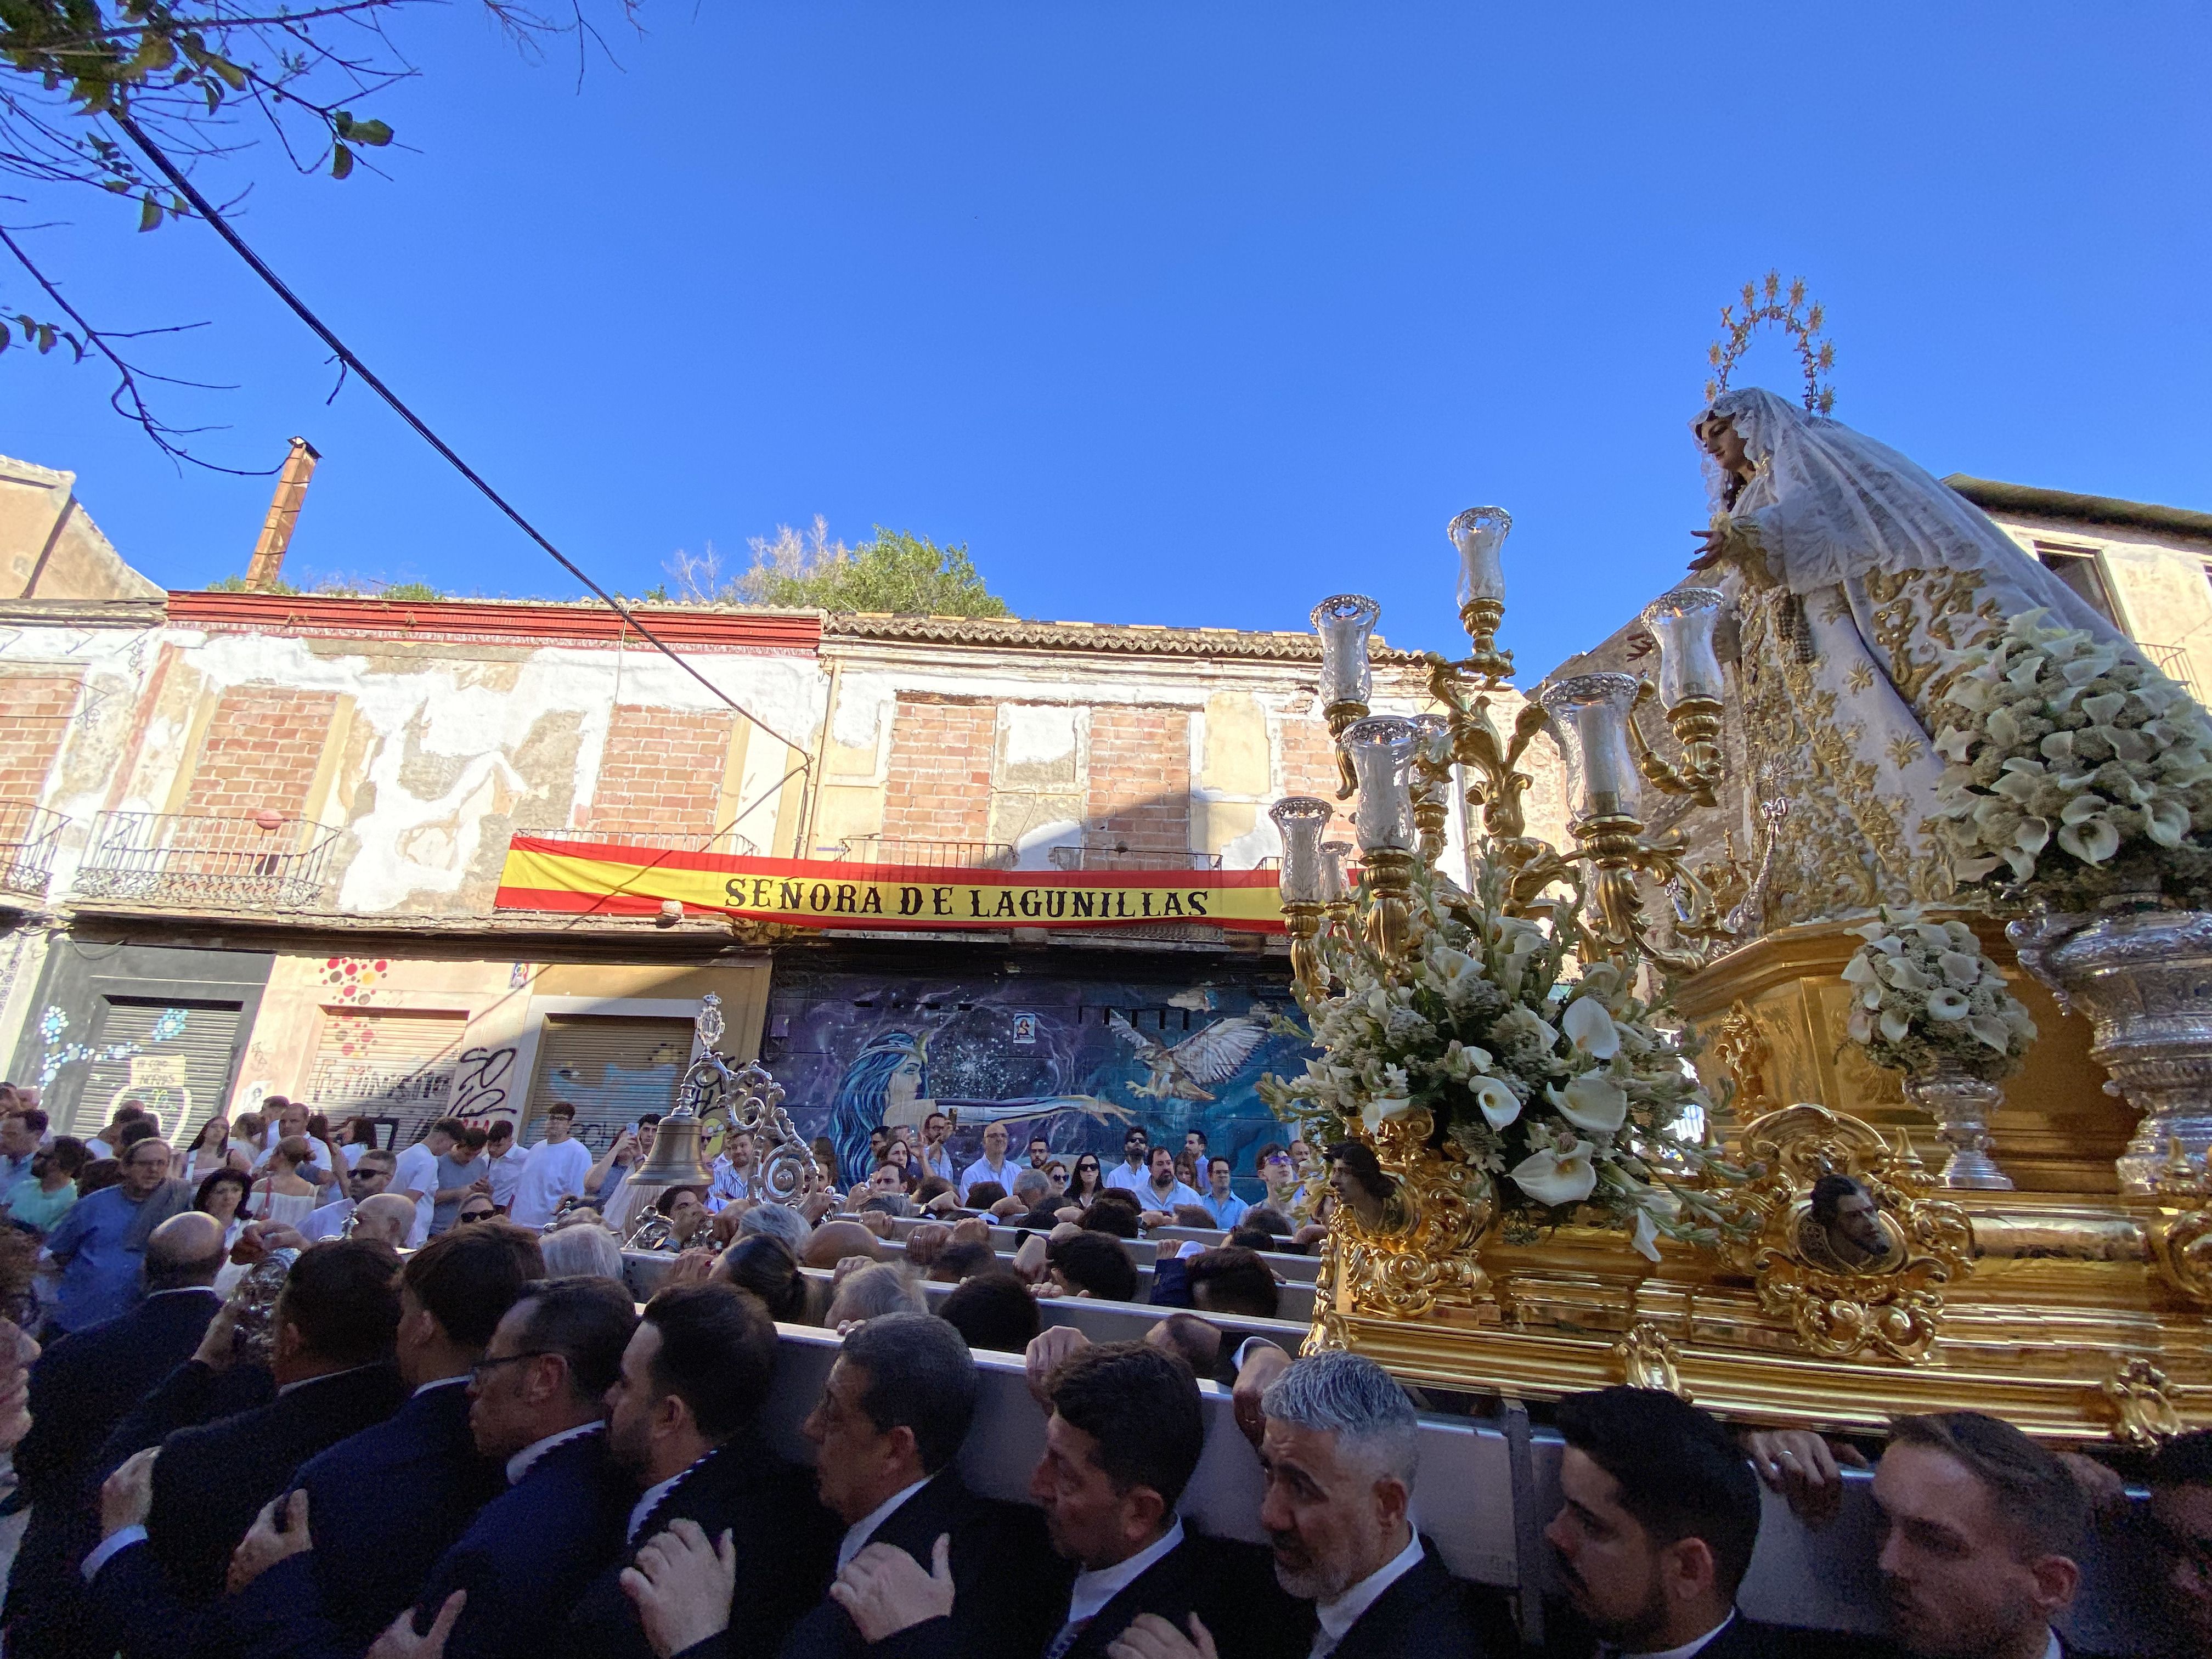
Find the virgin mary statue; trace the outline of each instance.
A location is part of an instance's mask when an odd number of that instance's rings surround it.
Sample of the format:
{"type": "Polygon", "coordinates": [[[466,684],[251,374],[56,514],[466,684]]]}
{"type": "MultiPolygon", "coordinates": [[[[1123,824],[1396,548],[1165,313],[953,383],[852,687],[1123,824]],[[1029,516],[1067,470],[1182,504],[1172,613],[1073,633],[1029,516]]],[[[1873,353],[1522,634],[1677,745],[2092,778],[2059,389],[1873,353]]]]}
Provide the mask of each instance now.
{"type": "Polygon", "coordinates": [[[1757,798],[1786,797],[1766,908],[1768,927],[1943,896],[1951,886],[1948,866],[1923,825],[1944,765],[1932,748],[1946,655],[2016,613],[2033,608],[2126,647],[2115,628],[1969,502],[1893,449],[1760,388],[1723,393],[1693,423],[1712,463],[1717,508],[1692,569],[1719,572],[1738,613],[1742,726],[1757,798]]]}

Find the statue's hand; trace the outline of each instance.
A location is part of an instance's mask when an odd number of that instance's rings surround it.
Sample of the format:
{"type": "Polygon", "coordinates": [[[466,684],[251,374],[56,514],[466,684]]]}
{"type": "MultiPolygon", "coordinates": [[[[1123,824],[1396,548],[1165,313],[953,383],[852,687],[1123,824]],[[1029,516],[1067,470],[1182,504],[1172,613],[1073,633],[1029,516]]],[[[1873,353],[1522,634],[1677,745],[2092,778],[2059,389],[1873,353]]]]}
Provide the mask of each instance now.
{"type": "Polygon", "coordinates": [[[1725,556],[1726,528],[1715,526],[1704,531],[1692,532],[1694,538],[1700,544],[1700,551],[1689,562],[1692,571],[1706,571],[1722,562],[1725,556]]]}

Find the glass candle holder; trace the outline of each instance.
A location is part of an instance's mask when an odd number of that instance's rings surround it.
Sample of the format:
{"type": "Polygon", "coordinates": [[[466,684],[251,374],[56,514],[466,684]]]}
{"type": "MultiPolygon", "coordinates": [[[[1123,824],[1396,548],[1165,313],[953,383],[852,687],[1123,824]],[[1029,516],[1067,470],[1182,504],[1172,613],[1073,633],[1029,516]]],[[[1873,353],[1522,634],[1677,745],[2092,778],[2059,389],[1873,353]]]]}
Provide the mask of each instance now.
{"type": "Polygon", "coordinates": [[[1320,849],[1322,863],[1323,902],[1334,905],[1348,902],[1352,895],[1352,883],[1346,871],[1346,861],[1355,849],[1352,843],[1340,841],[1322,842],[1320,849]]]}
{"type": "Polygon", "coordinates": [[[1432,772],[1441,774],[1448,771],[1453,762],[1453,746],[1449,722],[1442,715],[1431,712],[1412,716],[1409,721],[1416,734],[1417,754],[1432,772]]]}
{"type": "Polygon", "coordinates": [[[1555,683],[1542,691],[1540,701],[1562,738],[1576,822],[1595,817],[1635,817],[1638,811],[1638,775],[1627,739],[1627,716],[1639,684],[1635,677],[1625,673],[1601,672],[1573,676],[1555,683]]]}
{"type": "Polygon", "coordinates": [[[1370,716],[1354,723],[1344,734],[1342,745],[1352,765],[1358,786],[1358,799],[1352,817],[1362,852],[1371,854],[1379,850],[1410,851],[1416,842],[1411,784],[1418,736],[1411,722],[1401,716],[1370,716]]]}
{"type": "Polygon", "coordinates": [[[1447,533],[1460,554],[1461,566],[1457,598],[1462,610],[1478,599],[1503,603],[1505,595],[1501,558],[1503,544],[1512,526],[1510,514],[1498,507],[1478,507],[1461,513],[1449,522],[1447,533]]]}
{"type": "Polygon", "coordinates": [[[1293,796],[1279,799],[1268,812],[1279,831],[1283,848],[1278,887],[1282,901],[1291,903],[1322,903],[1330,896],[1321,840],[1334,813],[1333,803],[1317,798],[1293,796]]]}
{"type": "Polygon", "coordinates": [[[1325,599],[1310,612],[1310,619],[1321,640],[1322,655],[1320,678],[1320,700],[1324,709],[1342,703],[1366,704],[1371,690],[1369,641],[1379,617],[1379,606],[1372,599],[1358,595],[1337,595],[1325,599]]]}
{"type": "Polygon", "coordinates": [[[1723,674],[1713,641],[1725,604],[1724,594],[1717,588],[1683,586],[1662,595],[1645,608],[1641,617],[1657,643],[1659,657],[1659,692],[1662,708],[1671,712],[1686,700],[1721,701],[1723,691],[1723,674]]]}

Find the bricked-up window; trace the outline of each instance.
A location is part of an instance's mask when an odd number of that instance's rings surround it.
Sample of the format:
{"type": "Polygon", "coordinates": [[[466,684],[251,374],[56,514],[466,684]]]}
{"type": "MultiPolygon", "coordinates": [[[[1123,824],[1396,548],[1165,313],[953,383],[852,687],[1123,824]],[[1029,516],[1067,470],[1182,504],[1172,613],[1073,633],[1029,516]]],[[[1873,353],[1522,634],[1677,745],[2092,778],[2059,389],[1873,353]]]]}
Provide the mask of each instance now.
{"type": "Polygon", "coordinates": [[[274,686],[246,685],[224,692],[206,729],[182,811],[188,814],[229,817],[248,816],[264,810],[296,815],[305,808],[337,705],[337,694],[274,686]]]}
{"type": "Polygon", "coordinates": [[[619,704],[615,708],[591,807],[590,828],[608,834],[710,835],[720,827],[717,821],[736,717],[727,710],[695,711],[619,704]]]}
{"type": "Polygon", "coordinates": [[[0,675],[0,800],[35,801],[41,797],[46,778],[68,731],[82,683],[75,672],[0,675]]]}
{"type": "Polygon", "coordinates": [[[1087,811],[1091,838],[1126,844],[1132,852],[1188,852],[1190,848],[1190,717],[1188,710],[1100,706],[1091,709],[1087,811]]]}
{"type": "Polygon", "coordinates": [[[981,842],[988,840],[991,803],[993,753],[997,726],[997,706],[988,702],[911,702],[902,699],[896,707],[888,766],[883,834],[887,837],[917,841],[981,842]]]}

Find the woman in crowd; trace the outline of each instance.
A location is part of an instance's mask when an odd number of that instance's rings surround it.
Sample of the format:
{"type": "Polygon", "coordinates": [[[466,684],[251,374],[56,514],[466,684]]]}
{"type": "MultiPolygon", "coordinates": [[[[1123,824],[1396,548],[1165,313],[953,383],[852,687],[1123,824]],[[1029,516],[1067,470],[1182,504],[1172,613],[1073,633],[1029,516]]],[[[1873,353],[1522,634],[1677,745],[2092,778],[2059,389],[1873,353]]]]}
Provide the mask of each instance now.
{"type": "Polygon", "coordinates": [[[243,1159],[245,1166],[250,1170],[258,1160],[265,1146],[270,1120],[258,1110],[240,1114],[229,1126],[229,1141],[232,1150],[243,1159]]]}
{"type": "Polygon", "coordinates": [[[1095,1153],[1085,1152],[1079,1155],[1074,1164],[1073,1180],[1065,1194],[1066,1201],[1079,1209],[1087,1210],[1103,1188],[1100,1158],[1095,1153]]]}
{"type": "Polygon", "coordinates": [[[199,1181],[191,1207],[216,1218],[225,1228],[224,1245],[226,1249],[235,1243],[245,1225],[244,1212],[252,1185],[249,1175],[234,1169],[223,1168],[212,1170],[199,1181]]]}
{"type": "Polygon", "coordinates": [[[267,1174],[254,1184],[245,1209],[250,1219],[271,1219],[295,1227],[319,1202],[319,1191],[315,1184],[301,1177],[297,1171],[312,1160],[313,1151],[307,1138],[295,1136],[279,1140],[270,1157],[267,1174]]]}
{"type": "MultiPolygon", "coordinates": [[[[230,1121],[219,1112],[205,1121],[187,1146],[173,1155],[172,1178],[198,1183],[215,1170],[234,1165],[230,1121]]],[[[241,1155],[237,1161],[241,1166],[246,1161],[241,1155]]]]}
{"type": "Polygon", "coordinates": [[[75,1180],[90,1158],[82,1140],[64,1135],[33,1155],[29,1173],[10,1188],[0,1200],[0,1210],[15,1227],[40,1237],[51,1231],[78,1198],[75,1180]]]}
{"type": "Polygon", "coordinates": [[[716,1275],[759,1297],[775,1321],[789,1323],[805,1323],[809,1283],[801,1270],[797,1258],[782,1239],[757,1232],[738,1239],[720,1260],[715,1270],[716,1275]]]}
{"type": "Polygon", "coordinates": [[[887,1158],[900,1172],[902,1191],[910,1196],[918,1182],[920,1173],[920,1164],[913,1157],[907,1143],[903,1139],[894,1139],[887,1150],[887,1158]]]}
{"type": "Polygon", "coordinates": [[[377,1130],[374,1122],[366,1115],[356,1115],[348,1118],[341,1129],[339,1153],[349,1170],[355,1166],[362,1154],[377,1146],[377,1130]]]}
{"type": "Polygon", "coordinates": [[[1068,1172],[1066,1164],[1057,1158],[1048,1159],[1045,1169],[1048,1184],[1048,1198],[1055,1204],[1064,1201],[1067,1194],[1068,1172]]]}

